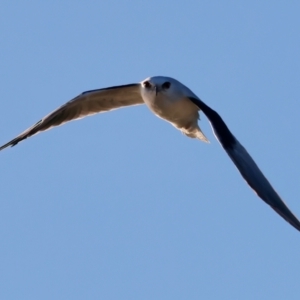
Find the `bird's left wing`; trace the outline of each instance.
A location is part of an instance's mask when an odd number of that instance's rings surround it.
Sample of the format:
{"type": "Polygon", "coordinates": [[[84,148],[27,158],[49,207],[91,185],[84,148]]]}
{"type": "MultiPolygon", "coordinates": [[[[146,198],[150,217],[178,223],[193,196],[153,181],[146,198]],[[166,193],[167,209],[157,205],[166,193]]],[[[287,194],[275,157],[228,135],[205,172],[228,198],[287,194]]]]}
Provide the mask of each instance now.
{"type": "Polygon", "coordinates": [[[7,147],[16,145],[19,142],[35,134],[63,124],[70,121],[75,120],[98,113],[104,112],[123,107],[133,105],[144,104],[140,91],[140,84],[130,84],[128,85],[118,86],[88,91],[84,92],[60,107],[51,113],[47,115],[42,119],[9,142],[0,147],[0,151],[7,147]]]}
{"type": "Polygon", "coordinates": [[[269,182],[260,170],[252,158],[246,150],[232,134],[225,123],[217,112],[216,112],[199,99],[193,97],[189,97],[190,100],[202,110],[210,122],[216,137],[222,146],[236,166],[242,176],[259,197],[269,205],[280,215],[295,228],[300,231],[300,222],[294,214],[289,209],[281,198],[273,188],[269,182]]]}

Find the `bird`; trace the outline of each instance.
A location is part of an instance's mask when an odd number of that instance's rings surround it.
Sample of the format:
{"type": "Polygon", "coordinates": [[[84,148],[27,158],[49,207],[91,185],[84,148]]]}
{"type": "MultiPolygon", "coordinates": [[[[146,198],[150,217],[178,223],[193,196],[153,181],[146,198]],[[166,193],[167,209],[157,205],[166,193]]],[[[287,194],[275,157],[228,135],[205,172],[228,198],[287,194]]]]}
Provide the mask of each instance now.
{"type": "Polygon", "coordinates": [[[185,85],[173,78],[164,76],[154,76],[137,83],[116,86],[86,91],[66,103],[47,115],[32,126],[7,143],[0,147],[0,151],[8,147],[16,145],[21,141],[41,132],[63,124],[70,121],[79,119],[99,113],[105,112],[129,106],[145,104],[156,116],[168,122],[187,136],[208,143],[208,140],[198,125],[199,115],[201,111],[207,118],[212,128],[214,135],[235,165],[243,178],[258,196],[296,229],[300,232],[300,221],[292,212],[274,189],[245,148],[240,143],[232,133],[220,115],[206,104],[187,87],[185,85]]]}

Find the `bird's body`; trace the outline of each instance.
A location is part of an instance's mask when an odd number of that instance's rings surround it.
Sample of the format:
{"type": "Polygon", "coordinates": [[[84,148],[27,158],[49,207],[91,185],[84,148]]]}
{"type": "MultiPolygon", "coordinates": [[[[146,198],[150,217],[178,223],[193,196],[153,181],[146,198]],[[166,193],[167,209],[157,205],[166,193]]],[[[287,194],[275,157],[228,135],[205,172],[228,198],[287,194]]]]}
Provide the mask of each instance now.
{"type": "Polygon", "coordinates": [[[172,78],[157,76],[157,77],[145,79],[142,83],[141,92],[142,97],[145,103],[152,112],[158,117],[167,121],[184,134],[192,138],[197,138],[208,143],[208,140],[202,132],[198,124],[199,114],[199,108],[185,96],[188,94],[195,96],[189,89],[181,84],[176,80],[172,78]],[[145,88],[145,83],[149,84],[149,88],[145,88]],[[182,90],[177,88],[177,87],[185,88],[182,90]],[[166,86],[164,89],[164,83],[166,86]]]}
{"type": "Polygon", "coordinates": [[[140,83],[118,86],[107,88],[88,91],[81,94],[49,114],[9,142],[0,147],[0,151],[7,147],[12,146],[29,137],[38,133],[63,124],[69,121],[127,106],[146,104],[151,111],[157,116],[165,120],[189,137],[196,138],[206,142],[208,141],[198,125],[199,114],[200,110],[204,113],[209,120],[216,137],[250,187],[254,190],[259,197],[268,204],[290,224],[300,231],[300,222],[287,207],[260,170],[252,158],[230,131],[220,115],[203,102],[188,88],[178,81],[169,77],[157,76],[147,78],[140,83]]]}

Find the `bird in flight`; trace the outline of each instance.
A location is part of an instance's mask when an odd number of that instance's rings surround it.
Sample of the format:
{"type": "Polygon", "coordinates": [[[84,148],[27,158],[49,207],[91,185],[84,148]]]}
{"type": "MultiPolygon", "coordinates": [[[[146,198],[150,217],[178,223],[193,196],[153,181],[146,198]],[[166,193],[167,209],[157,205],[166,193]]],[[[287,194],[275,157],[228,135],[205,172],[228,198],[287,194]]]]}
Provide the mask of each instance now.
{"type": "Polygon", "coordinates": [[[92,90],[84,92],[46,116],[12,140],[0,147],[0,151],[9,146],[14,146],[21,141],[42,131],[44,131],[63,124],[69,121],[75,120],[99,113],[133,105],[145,104],[154,114],[170,123],[188,137],[195,138],[208,143],[208,140],[201,130],[198,124],[199,112],[202,111],[209,120],[215,136],[229,156],[245,180],[258,196],[269,205],[283,218],[300,232],[300,222],[297,218],[289,209],[260,170],[252,158],[245,149],[234,136],[218,113],[212,109],[197,97],[191,90],[181,83],[173,78],[161,76],[155,76],[146,79],[139,83],[124,85],[92,90]]]}

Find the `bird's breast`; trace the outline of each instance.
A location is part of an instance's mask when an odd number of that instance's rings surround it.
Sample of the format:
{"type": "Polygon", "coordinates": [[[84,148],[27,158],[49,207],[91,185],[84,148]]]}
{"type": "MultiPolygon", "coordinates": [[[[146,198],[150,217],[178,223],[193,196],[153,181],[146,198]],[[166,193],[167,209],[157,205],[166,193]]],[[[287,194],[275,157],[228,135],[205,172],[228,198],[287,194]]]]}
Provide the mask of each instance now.
{"type": "Polygon", "coordinates": [[[144,99],[145,103],[153,113],[159,117],[168,121],[172,123],[176,123],[187,120],[196,119],[198,118],[198,109],[189,99],[183,98],[174,98],[167,97],[163,94],[159,94],[155,95],[152,95],[152,97],[148,97],[144,99]]]}

